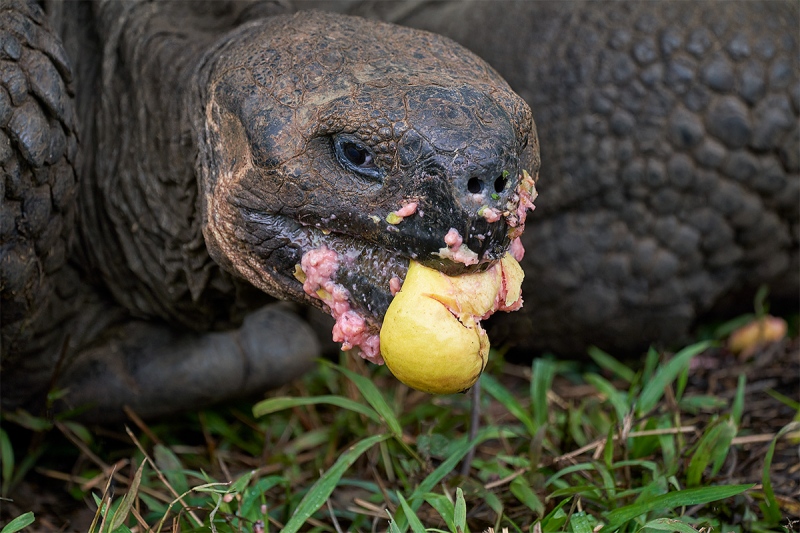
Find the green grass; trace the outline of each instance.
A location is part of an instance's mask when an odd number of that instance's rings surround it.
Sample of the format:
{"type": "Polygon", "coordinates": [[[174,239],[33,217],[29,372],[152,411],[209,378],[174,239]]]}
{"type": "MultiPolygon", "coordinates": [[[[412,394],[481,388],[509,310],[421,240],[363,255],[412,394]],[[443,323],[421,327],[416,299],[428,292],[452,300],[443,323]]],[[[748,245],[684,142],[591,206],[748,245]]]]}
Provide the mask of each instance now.
{"type": "MultiPolygon", "coordinates": [[[[471,395],[430,397],[399,385],[383,367],[368,366],[344,354],[339,365],[323,361],[315,372],[252,406],[221,408],[150,426],[132,418],[126,435],[102,441],[80,424],[63,420],[52,423],[23,413],[5,414],[6,422],[29,427],[41,446],[27,451],[41,454],[53,435],[65,435],[80,453],[82,467],[70,475],[17,459],[6,431],[0,430],[0,472],[8,498],[25,473],[69,479],[76,504],[94,506],[91,532],[166,531],[197,532],[324,531],[481,531],[490,528],[512,532],[795,531],[791,506],[772,483],[774,453],[800,437],[800,422],[790,422],[768,434],[754,434],[742,422],[748,415],[747,382],[742,375],[728,397],[709,395],[691,385],[690,364],[702,354],[721,355],[714,341],[702,341],[670,355],[651,350],[638,370],[597,349],[590,350],[591,363],[581,364],[541,358],[528,369],[504,364],[500,355],[492,353],[490,369],[482,377],[480,428],[470,428],[471,395]],[[744,479],[731,456],[749,441],[760,441],[765,448],[757,479],[744,479]]],[[[30,525],[36,519],[28,512],[5,525],[0,533],[13,533],[30,525]]],[[[797,411],[797,401],[775,391],[771,399],[797,411]]]]}

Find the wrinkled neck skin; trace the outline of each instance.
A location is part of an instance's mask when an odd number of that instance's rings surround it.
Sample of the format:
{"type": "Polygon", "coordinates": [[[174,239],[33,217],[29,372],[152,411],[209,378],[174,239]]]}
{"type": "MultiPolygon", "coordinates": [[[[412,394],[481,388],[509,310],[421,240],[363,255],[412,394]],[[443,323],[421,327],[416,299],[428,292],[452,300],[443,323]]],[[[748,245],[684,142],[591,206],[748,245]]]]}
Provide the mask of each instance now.
{"type": "Polygon", "coordinates": [[[233,279],[209,259],[202,234],[195,163],[199,149],[191,127],[191,112],[200,106],[194,84],[203,83],[196,75],[204,53],[237,24],[241,13],[229,13],[225,3],[210,2],[204,7],[209,10],[220,9],[220,17],[196,13],[192,3],[157,3],[108,1],[84,6],[83,20],[63,21],[65,38],[91,32],[68,32],[69,25],[91,24],[96,34],[82,42],[67,43],[77,64],[79,86],[76,91],[81,127],[80,256],[90,281],[108,288],[114,299],[137,316],[161,318],[199,330],[237,322],[244,315],[236,296],[244,284],[233,279]]]}

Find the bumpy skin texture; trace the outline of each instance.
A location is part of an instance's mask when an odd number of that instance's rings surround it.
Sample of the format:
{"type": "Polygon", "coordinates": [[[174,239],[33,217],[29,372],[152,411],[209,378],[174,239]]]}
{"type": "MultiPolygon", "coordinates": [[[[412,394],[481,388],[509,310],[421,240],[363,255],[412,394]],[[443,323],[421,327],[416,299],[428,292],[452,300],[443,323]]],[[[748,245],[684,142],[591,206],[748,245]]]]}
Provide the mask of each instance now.
{"type": "MultiPolygon", "coordinates": [[[[0,217],[0,285],[3,295],[0,311],[4,355],[15,353],[17,346],[37,341],[31,324],[57,320],[48,311],[46,303],[57,289],[52,274],[65,266],[74,231],[76,179],[74,169],[77,153],[76,120],[72,98],[71,72],[68,60],[57,38],[48,31],[44,14],[34,6],[17,1],[0,4],[0,140],[0,167],[4,178],[0,183],[2,210],[0,217]]],[[[69,291],[69,287],[57,287],[61,291],[69,291]]]]}
{"type": "Polygon", "coordinates": [[[429,4],[396,2],[342,2],[338,9],[441,32],[470,48],[492,64],[532,107],[540,134],[542,162],[537,209],[530,217],[525,236],[525,306],[521,312],[494,318],[493,339],[507,339],[526,352],[547,350],[580,355],[590,343],[618,352],[641,350],[654,341],[670,345],[681,341],[697,318],[710,313],[730,314],[747,311],[756,287],[767,283],[773,297],[797,308],[800,201],[800,171],[798,6],[797,2],[505,2],[500,9],[496,3],[478,1],[429,4]]]}

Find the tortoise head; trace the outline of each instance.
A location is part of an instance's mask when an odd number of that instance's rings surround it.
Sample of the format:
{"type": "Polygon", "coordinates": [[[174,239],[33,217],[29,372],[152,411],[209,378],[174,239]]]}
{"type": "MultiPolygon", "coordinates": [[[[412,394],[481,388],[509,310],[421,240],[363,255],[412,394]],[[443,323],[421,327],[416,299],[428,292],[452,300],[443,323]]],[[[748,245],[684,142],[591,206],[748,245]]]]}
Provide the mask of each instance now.
{"type": "Polygon", "coordinates": [[[539,166],[538,143],[530,109],[485,62],[450,40],[430,33],[352,17],[311,12],[259,21],[243,26],[228,36],[206,57],[202,138],[199,162],[205,223],[204,234],[210,254],[219,264],[274,296],[308,302],[325,309],[334,305],[300,283],[307,276],[297,268],[312,251],[326,250],[336,263],[329,277],[348,292],[346,299],[376,331],[392,297],[392,278],[403,279],[410,258],[452,275],[487,268],[506,253],[519,228],[520,177],[524,169],[535,177],[539,166]]]}

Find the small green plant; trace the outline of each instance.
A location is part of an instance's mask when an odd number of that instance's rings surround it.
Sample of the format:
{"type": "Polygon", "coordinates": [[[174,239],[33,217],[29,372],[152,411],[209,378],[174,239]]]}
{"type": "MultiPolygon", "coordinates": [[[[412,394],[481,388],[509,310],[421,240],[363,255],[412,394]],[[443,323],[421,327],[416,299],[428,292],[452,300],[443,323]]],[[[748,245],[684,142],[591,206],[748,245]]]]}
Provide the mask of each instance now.
{"type": "Polygon", "coordinates": [[[1,529],[0,528],[0,533],[15,533],[22,530],[27,527],[34,523],[35,519],[33,512],[28,512],[19,516],[12,520],[8,523],[1,529]]]}
{"type": "MultiPolygon", "coordinates": [[[[90,533],[113,533],[133,531],[231,532],[364,531],[388,529],[394,533],[440,531],[459,533],[488,530],[594,533],[601,531],[787,531],[784,501],[772,482],[774,458],[800,431],[797,402],[777,392],[767,396],[786,412],[786,423],[765,441],[744,426],[751,391],[743,374],[735,381],[736,387],[725,399],[692,387],[695,359],[722,356],[713,341],[702,341],[670,355],[650,350],[641,368],[632,368],[597,348],[590,349],[591,365],[540,358],[526,369],[501,364],[499,353],[481,380],[480,412],[473,412],[471,395],[430,397],[398,385],[384,368],[368,367],[345,356],[339,365],[321,361],[317,371],[246,410],[232,407],[199,413],[192,430],[168,424],[150,427],[139,421],[140,434],[127,430],[134,447],[113,468],[90,449],[95,444],[82,426],[59,422],[55,425],[96,465],[74,480],[85,486],[104,478],[104,489],[87,488],[96,507],[90,533]],[[731,474],[731,458],[740,442],[763,441],[767,453],[756,478],[731,474]],[[473,415],[479,414],[480,427],[472,426],[473,415]]],[[[13,452],[6,433],[0,433],[3,484],[14,475],[13,452]]],[[[30,525],[34,517],[29,512],[11,521],[0,533],[12,533],[30,525]]]]}

